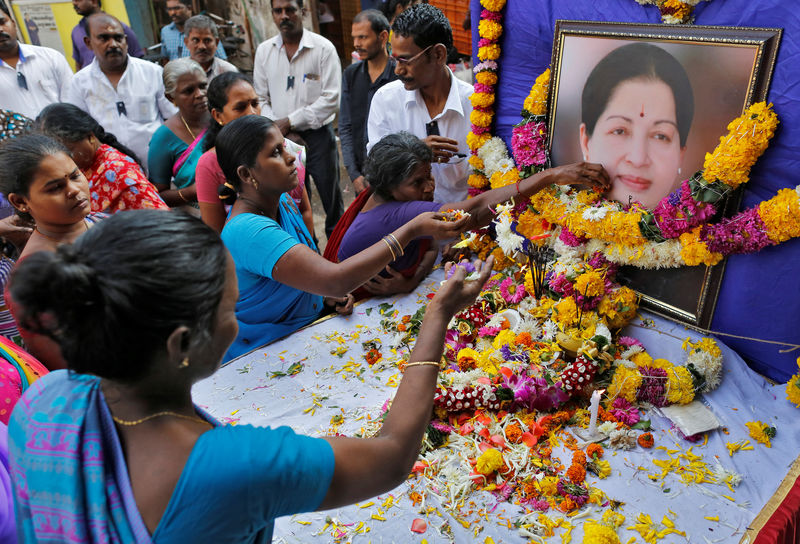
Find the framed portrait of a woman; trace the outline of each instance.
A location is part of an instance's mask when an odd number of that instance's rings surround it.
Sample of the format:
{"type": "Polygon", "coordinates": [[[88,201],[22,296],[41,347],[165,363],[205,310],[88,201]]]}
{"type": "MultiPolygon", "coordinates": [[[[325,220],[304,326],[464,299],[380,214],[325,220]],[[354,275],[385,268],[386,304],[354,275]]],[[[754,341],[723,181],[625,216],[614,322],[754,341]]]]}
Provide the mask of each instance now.
{"type": "MultiPolygon", "coordinates": [[[[703,166],[705,154],[712,151],[726,131],[727,124],[754,102],[765,100],[781,34],[780,29],[682,26],[564,21],[556,21],[550,98],[549,149],[554,166],[583,160],[603,164],[610,177],[612,186],[606,197],[627,204],[635,201],[650,209],[703,166]]],[[[669,270],[638,270],[628,266],[618,277],[641,294],[645,305],[654,310],[698,327],[709,326],[724,269],[724,262],[711,268],[691,267],[669,270]]],[[[738,193],[726,201],[723,213],[733,213],[739,206],[738,193]]]]}

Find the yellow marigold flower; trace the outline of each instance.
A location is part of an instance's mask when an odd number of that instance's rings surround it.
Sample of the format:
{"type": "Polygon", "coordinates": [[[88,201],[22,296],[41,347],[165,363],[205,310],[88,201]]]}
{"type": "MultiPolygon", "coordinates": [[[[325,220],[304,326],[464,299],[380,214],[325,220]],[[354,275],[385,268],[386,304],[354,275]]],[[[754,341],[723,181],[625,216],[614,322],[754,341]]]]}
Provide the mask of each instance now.
{"type": "Polygon", "coordinates": [[[479,22],[479,37],[494,41],[498,39],[503,34],[503,27],[499,22],[488,19],[484,19],[479,22]]]}
{"type": "Polygon", "coordinates": [[[786,385],[786,389],[787,399],[798,407],[800,408],[800,373],[793,375],[786,385]]]}
{"type": "Polygon", "coordinates": [[[480,174],[471,174],[468,179],[468,185],[475,188],[480,189],[487,187],[489,185],[489,181],[484,175],[480,174]]]}
{"type": "Polygon", "coordinates": [[[590,206],[592,205],[602,198],[601,194],[594,191],[588,190],[583,190],[578,192],[575,195],[576,201],[585,206],[590,206]]]}
{"type": "Polygon", "coordinates": [[[482,61],[491,60],[495,60],[499,58],[500,54],[500,47],[497,43],[479,47],[478,54],[478,58],[482,61]]]}
{"type": "Polygon", "coordinates": [[[602,522],[610,526],[617,528],[621,526],[625,521],[625,516],[619,513],[612,510],[606,510],[602,516],[602,522]]]}
{"type": "Polygon", "coordinates": [[[642,351],[637,353],[630,357],[630,360],[635,363],[638,367],[653,366],[654,362],[653,358],[646,352],[642,351]]]}
{"type": "Polygon", "coordinates": [[[642,381],[642,377],[638,370],[634,369],[630,369],[624,366],[618,366],[613,377],[607,393],[610,398],[623,397],[633,404],[636,400],[636,393],[642,381]]]}
{"type": "Polygon", "coordinates": [[[498,80],[498,77],[496,73],[490,70],[481,70],[475,75],[477,83],[491,86],[496,84],[498,80]]]}
{"type": "Polygon", "coordinates": [[[538,484],[542,495],[547,496],[552,496],[558,494],[558,478],[551,476],[545,476],[538,484]]]}
{"type": "Polygon", "coordinates": [[[693,8],[694,7],[680,0],[666,0],[659,6],[662,11],[668,8],[671,15],[677,19],[683,21],[687,21],[691,15],[693,8]]]}
{"type": "Polygon", "coordinates": [[[722,356],[721,350],[715,340],[709,337],[705,337],[695,343],[692,343],[688,341],[684,344],[683,349],[687,349],[687,346],[693,350],[702,351],[708,353],[711,357],[717,358],[722,356]]]}
{"type": "Polygon", "coordinates": [[[476,471],[481,474],[488,475],[502,467],[503,463],[503,458],[501,452],[493,448],[489,448],[477,459],[476,466],[476,471]]]}
{"type": "Polygon", "coordinates": [[[485,112],[475,109],[470,114],[470,122],[474,125],[481,127],[488,127],[491,123],[493,119],[493,113],[485,112]]]}
{"type": "Polygon", "coordinates": [[[768,104],[761,102],[753,105],[746,110],[744,114],[728,124],[728,134],[720,138],[720,143],[712,153],[706,153],[703,177],[710,182],[718,180],[734,188],[748,181],[750,169],[755,162],[766,149],[770,140],[773,136],[778,123],[777,117],[768,104]]]}
{"type": "Polygon", "coordinates": [[[759,204],[759,214],[767,229],[767,235],[773,242],[780,243],[800,235],[800,203],[797,192],[793,189],[781,189],[775,197],[759,204]]]}
{"type": "Polygon", "coordinates": [[[521,235],[531,239],[537,238],[550,233],[551,225],[542,217],[531,210],[528,210],[521,214],[518,219],[517,232],[521,235]]]}
{"type": "Polygon", "coordinates": [[[495,338],[492,343],[493,347],[497,350],[501,349],[505,345],[514,344],[515,339],[516,335],[513,331],[509,329],[505,329],[500,332],[495,338]]]}
{"type": "Polygon", "coordinates": [[[694,385],[692,376],[689,370],[682,366],[673,366],[673,368],[667,371],[668,381],[666,394],[667,400],[671,403],[683,405],[692,401],[695,395],[694,390],[694,385]]]}
{"type": "MultiPolygon", "coordinates": [[[[477,134],[470,132],[467,135],[467,144],[470,149],[474,151],[478,149],[492,137],[489,133],[477,134]]],[[[474,92],[472,96],[476,96],[474,92]]]]}
{"type": "Polygon", "coordinates": [[[530,113],[534,115],[545,115],[547,111],[548,90],[550,78],[550,68],[538,76],[528,96],[524,101],[523,108],[530,113]]]}
{"type": "Polygon", "coordinates": [[[505,172],[498,171],[491,175],[490,181],[490,185],[493,190],[502,187],[514,184],[520,180],[519,171],[515,168],[505,172]]]}
{"type": "Polygon", "coordinates": [[[605,284],[603,274],[595,270],[591,269],[577,277],[574,285],[575,291],[580,294],[590,297],[594,297],[599,296],[605,293],[605,284]]]}
{"type": "Polygon", "coordinates": [[[507,256],[505,254],[498,246],[491,253],[495,259],[493,270],[497,271],[501,271],[514,265],[515,261],[507,256]]]}
{"type": "Polygon", "coordinates": [[[585,544],[619,544],[620,540],[613,528],[607,525],[598,523],[594,521],[589,521],[583,525],[584,535],[582,542],[585,544]]]}
{"type": "Polygon", "coordinates": [[[486,108],[490,106],[494,103],[495,99],[495,95],[492,93],[477,92],[473,92],[470,96],[471,104],[472,102],[473,107],[481,107],[486,108]]]}
{"type": "Polygon", "coordinates": [[[685,532],[676,529],[673,522],[665,516],[662,519],[661,523],[654,522],[650,516],[641,512],[637,517],[637,524],[627,528],[627,530],[637,531],[644,540],[649,544],[654,544],[659,540],[670,534],[677,534],[685,537],[685,532]]]}
{"type": "Polygon", "coordinates": [[[498,364],[503,362],[502,356],[495,354],[494,349],[487,349],[480,353],[477,363],[478,368],[489,374],[496,374],[499,372],[499,368],[498,364]]]}
{"type": "Polygon", "coordinates": [[[490,11],[498,12],[502,10],[506,3],[506,0],[481,0],[481,6],[490,11]]]}
{"type": "Polygon", "coordinates": [[[598,307],[598,313],[603,316],[606,320],[608,327],[613,329],[622,327],[635,317],[638,306],[638,296],[634,291],[627,287],[620,287],[604,297],[601,301],[598,307]]]}
{"type": "Polygon", "coordinates": [[[565,297],[554,306],[554,314],[553,319],[565,328],[574,324],[577,320],[578,314],[576,302],[573,297],[565,297]]]}
{"type": "Polygon", "coordinates": [[[483,170],[485,167],[483,160],[476,154],[471,154],[468,160],[468,162],[473,169],[478,170],[483,170]]]}
{"type": "Polygon", "coordinates": [[[598,459],[590,463],[590,466],[595,473],[600,479],[604,479],[608,477],[611,473],[612,469],[611,468],[610,462],[606,460],[598,459]]]}
{"type": "Polygon", "coordinates": [[[680,235],[679,240],[682,246],[681,251],[681,256],[685,263],[690,266],[695,266],[701,264],[709,266],[717,264],[723,258],[722,254],[709,251],[705,242],[701,241],[699,235],[701,227],[696,227],[694,230],[680,235]]]}
{"type": "Polygon", "coordinates": [[[462,348],[458,353],[456,359],[460,366],[471,366],[473,369],[475,367],[480,358],[480,354],[476,350],[469,348],[462,348]]]}
{"type": "Polygon", "coordinates": [[[777,429],[768,425],[760,421],[753,421],[751,422],[746,422],[745,424],[749,431],[750,436],[758,442],[763,444],[770,448],[771,448],[771,438],[774,438],[777,429]]]}

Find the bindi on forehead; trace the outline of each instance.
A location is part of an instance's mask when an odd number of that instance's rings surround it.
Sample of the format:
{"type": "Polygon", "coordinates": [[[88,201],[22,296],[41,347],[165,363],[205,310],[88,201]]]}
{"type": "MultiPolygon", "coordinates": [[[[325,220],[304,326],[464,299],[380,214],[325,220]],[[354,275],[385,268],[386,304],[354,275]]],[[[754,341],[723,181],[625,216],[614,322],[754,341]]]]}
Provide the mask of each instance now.
{"type": "Polygon", "coordinates": [[[644,104],[642,104],[641,108],[640,117],[643,118],[645,117],[645,111],[644,104]]]}

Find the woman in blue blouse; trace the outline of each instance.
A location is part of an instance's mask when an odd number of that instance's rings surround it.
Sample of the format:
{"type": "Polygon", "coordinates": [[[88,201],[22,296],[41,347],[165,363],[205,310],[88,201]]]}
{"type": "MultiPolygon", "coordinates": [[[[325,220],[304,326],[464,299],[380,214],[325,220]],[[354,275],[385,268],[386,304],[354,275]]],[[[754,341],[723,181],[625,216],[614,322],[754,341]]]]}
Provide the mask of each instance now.
{"type": "Polygon", "coordinates": [[[217,158],[227,181],[220,194],[226,202],[235,201],[221,236],[233,258],[239,283],[240,297],[235,308],[240,332],[226,356],[228,360],[287,335],[316,319],[327,306],[341,313],[351,313],[353,300],[349,293],[370,279],[401,254],[409,242],[423,235],[444,239],[453,238],[463,230],[467,218],[454,222],[443,221],[442,213],[423,213],[364,250],[339,263],[332,263],[321,257],[292,199],[286,194],[298,184],[294,155],[285,151],[282,134],[269,119],[259,116],[245,116],[225,125],[217,139],[217,158]]]}
{"type": "Polygon", "coordinates": [[[454,313],[474,302],[491,270],[491,260],[484,264],[476,281],[465,281],[465,268],[459,267],[428,305],[418,339],[379,437],[367,439],[339,437],[314,438],[296,434],[287,427],[222,426],[192,403],[191,385],[213,373],[238,331],[234,308],[238,292],[233,264],[217,234],[199,220],[182,213],[136,210],[111,216],[70,245],[33,255],[20,265],[12,292],[25,308],[27,322],[58,341],[70,369],[50,373],[33,384],[18,403],[9,425],[10,461],[19,538],[23,542],[119,542],[164,544],[190,542],[269,543],[276,516],[344,506],[389,491],[405,480],[419,452],[422,435],[430,417],[446,326],[454,313]]]}

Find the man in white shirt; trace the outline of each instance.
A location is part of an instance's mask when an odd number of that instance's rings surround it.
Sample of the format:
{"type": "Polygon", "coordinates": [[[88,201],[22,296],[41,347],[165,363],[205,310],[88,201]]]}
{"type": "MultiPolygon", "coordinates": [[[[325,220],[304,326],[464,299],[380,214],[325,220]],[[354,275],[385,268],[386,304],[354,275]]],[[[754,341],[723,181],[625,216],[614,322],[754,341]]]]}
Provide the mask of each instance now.
{"type": "Polygon", "coordinates": [[[98,13],[87,18],[89,34],[85,40],[95,55],[94,61],[74,75],[65,101],[76,105],[94,117],[106,131],[113,133],[119,141],[133,150],[141,162],[146,162],[148,146],[153,133],[162,125],[164,120],[178,112],[165,96],[161,66],[128,55],[124,31],[119,21],[107,13],[98,13]]]}
{"type": "Polygon", "coordinates": [[[13,19],[4,4],[0,4],[0,108],[12,111],[34,119],[45,106],[62,100],[73,74],[64,56],[59,52],[50,48],[19,43],[17,39],[17,29],[13,19]]]}
{"type": "Polygon", "coordinates": [[[432,170],[436,184],[434,198],[436,202],[455,202],[467,198],[469,167],[466,157],[470,154],[465,139],[470,129],[470,122],[472,86],[454,77],[446,62],[448,52],[452,47],[452,32],[448,20],[438,8],[427,4],[417,4],[399,14],[392,25],[393,35],[391,42],[392,56],[396,61],[395,72],[399,79],[386,85],[375,93],[371,103],[367,126],[369,151],[384,135],[405,131],[417,136],[430,147],[434,155],[432,170]]]}
{"type": "Polygon", "coordinates": [[[192,59],[199,63],[206,72],[208,83],[216,76],[226,72],[238,72],[237,68],[232,64],[214,55],[219,43],[219,35],[217,26],[210,18],[204,15],[197,15],[189,18],[184,25],[184,43],[192,59]]]}
{"type": "MultiPolygon", "coordinates": [[[[326,234],[330,234],[343,212],[343,204],[339,181],[339,167],[338,152],[332,124],[338,110],[341,84],[341,65],[335,47],[326,38],[302,28],[303,0],[272,0],[273,19],[280,30],[277,36],[262,43],[257,49],[254,64],[254,86],[262,105],[262,115],[273,119],[284,136],[294,131],[304,140],[307,151],[307,170],[314,180],[326,213],[326,234]]],[[[310,194],[310,185],[306,185],[310,194]]]]}

